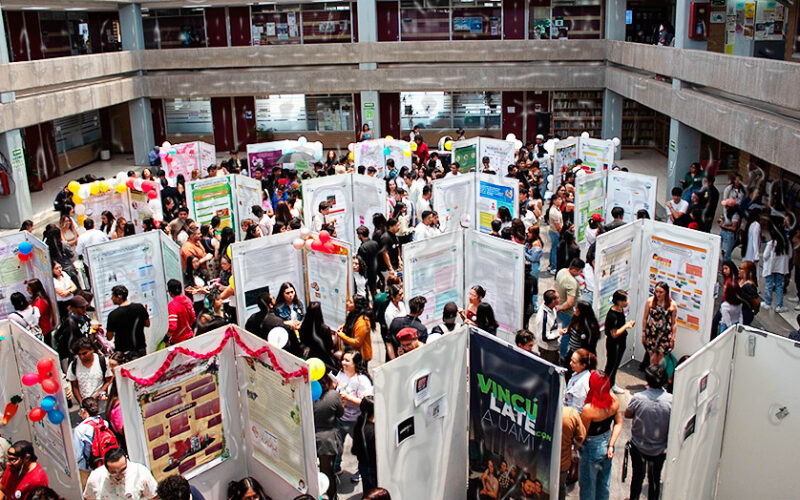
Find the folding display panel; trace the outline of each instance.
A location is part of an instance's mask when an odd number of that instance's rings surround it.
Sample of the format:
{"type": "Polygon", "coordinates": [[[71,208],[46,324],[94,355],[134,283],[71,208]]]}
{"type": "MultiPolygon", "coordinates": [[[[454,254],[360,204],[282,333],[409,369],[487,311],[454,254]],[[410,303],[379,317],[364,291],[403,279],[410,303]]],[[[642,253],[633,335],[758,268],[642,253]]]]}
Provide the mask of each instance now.
{"type": "Polygon", "coordinates": [[[386,137],[363,141],[352,144],[352,149],[355,166],[374,167],[377,171],[377,178],[383,179],[387,175],[386,162],[389,158],[394,160],[395,168],[400,169],[403,167],[411,168],[412,150],[409,142],[386,137]]]}
{"type": "Polygon", "coordinates": [[[318,497],[318,487],[312,401],[306,363],[234,326],[226,326],[123,365],[116,374],[129,454],[132,460],[150,468],[157,480],[178,472],[212,499],[225,497],[228,481],[254,476],[272,498],[291,498],[305,492],[318,497]]]}
{"type": "Polygon", "coordinates": [[[150,318],[151,326],[144,329],[148,352],[153,352],[168,329],[168,315],[167,306],[169,299],[166,283],[171,279],[176,279],[183,283],[180,249],[172,240],[160,231],[151,231],[89,246],[86,251],[98,321],[105,327],[108,316],[116,307],[111,300],[111,291],[114,286],[123,285],[129,290],[129,300],[143,304],[147,310],[150,318]]]}
{"type": "Polygon", "coordinates": [[[655,216],[656,198],[658,177],[621,171],[608,171],[607,190],[604,215],[607,222],[612,220],[611,212],[613,208],[621,206],[624,210],[623,221],[627,223],[635,220],[637,211],[641,209],[647,210],[652,220],[655,216]]]}
{"type": "Polygon", "coordinates": [[[166,177],[170,185],[174,187],[178,175],[183,175],[185,180],[191,179],[191,174],[193,170],[198,170],[202,177],[206,176],[208,167],[216,164],[216,150],[214,145],[199,141],[169,145],[166,149],[171,154],[161,158],[161,166],[162,170],[166,171],[166,177]],[[176,152],[171,153],[172,149],[176,152]]]}
{"type": "MultiPolygon", "coordinates": [[[[161,191],[160,186],[152,190],[157,196],[151,200],[148,196],[148,192],[130,187],[121,193],[112,189],[82,198],[82,203],[75,205],[75,214],[77,215],[79,224],[83,223],[82,217],[92,218],[97,228],[101,225],[101,213],[108,210],[117,219],[123,216],[127,221],[134,223],[136,233],[144,232],[143,221],[149,218],[155,221],[163,221],[163,212],[161,198],[161,191]]],[[[81,188],[86,192],[90,192],[90,184],[82,184],[81,188]]]]}
{"type": "Polygon", "coordinates": [[[4,319],[15,310],[10,301],[11,294],[18,291],[30,299],[27,289],[28,280],[35,278],[40,280],[49,300],[53,324],[57,324],[59,320],[55,289],[52,277],[52,264],[48,247],[40,240],[26,231],[15,232],[0,237],[0,295],[3,299],[0,303],[0,319],[4,319]],[[29,243],[32,247],[31,257],[25,263],[19,259],[19,245],[24,242],[29,243]]]}
{"type": "MultiPolygon", "coordinates": [[[[39,384],[28,386],[21,384],[21,378],[26,373],[37,373],[37,364],[40,359],[47,358],[53,360],[53,377],[59,381],[63,380],[58,354],[52,349],[25,331],[13,322],[2,321],[0,325],[0,374],[3,382],[0,386],[0,401],[4,408],[14,395],[23,397],[15,414],[6,426],[0,426],[0,436],[10,441],[27,440],[33,443],[40,465],[46,470],[50,487],[65,498],[82,498],[81,480],[72,443],[72,430],[68,415],[58,424],[53,424],[46,415],[40,422],[33,422],[27,417],[32,408],[39,407],[43,398],[48,395],[39,384]]],[[[56,399],[56,408],[65,415],[68,413],[65,393],[62,385],[52,396],[56,399]]]]}
{"type": "Polygon", "coordinates": [[[488,157],[490,168],[503,178],[508,172],[508,166],[514,164],[516,151],[514,142],[486,137],[477,137],[465,140],[452,142],[453,161],[459,163],[460,172],[468,172],[471,168],[480,172],[483,168],[482,158],[488,157]]]}
{"type": "Polygon", "coordinates": [[[323,155],[323,146],[321,142],[308,142],[306,138],[301,136],[296,140],[288,140],[274,141],[247,145],[247,153],[250,176],[255,177],[255,168],[261,168],[265,177],[269,176],[273,168],[286,168],[298,171],[298,173],[313,169],[312,162],[317,161],[322,161],[323,155]]]}
{"type": "Polygon", "coordinates": [[[608,170],[614,165],[614,160],[615,144],[610,140],[580,137],[579,140],[579,149],[578,156],[582,161],[583,169],[593,172],[608,170]]]}
{"type": "MultiPolygon", "coordinates": [[[[370,231],[370,235],[374,230],[374,226],[372,221],[372,217],[375,213],[386,214],[387,202],[386,183],[381,179],[355,174],[350,174],[352,178],[353,221],[354,233],[350,242],[358,246],[359,240],[354,230],[361,226],[366,226],[370,231]]],[[[337,237],[347,241],[348,235],[342,234],[337,237]]],[[[318,211],[318,203],[316,207],[311,206],[315,211],[315,215],[318,211]]]]}
{"type": "Polygon", "coordinates": [[[251,211],[253,205],[261,206],[262,202],[260,185],[259,181],[240,175],[228,175],[186,182],[186,197],[190,218],[200,225],[209,223],[215,215],[220,217],[220,228],[231,227],[235,232],[239,241],[244,239],[245,234],[241,226],[242,221],[246,219],[255,219],[251,211]]]}
{"type": "Polygon", "coordinates": [[[433,209],[438,212],[447,232],[463,228],[472,228],[488,234],[491,230],[491,221],[495,218],[499,207],[504,206],[509,209],[512,218],[519,217],[519,185],[518,180],[490,174],[467,173],[454,176],[449,175],[443,179],[438,179],[433,182],[433,209]]]}
{"type": "Polygon", "coordinates": [[[583,248],[587,247],[586,237],[585,235],[590,217],[594,214],[602,214],[606,195],[606,172],[600,171],[589,174],[577,176],[575,180],[574,218],[575,230],[575,237],[578,244],[583,248]]]}
{"type": "Polygon", "coordinates": [[[564,175],[573,165],[578,158],[579,147],[578,143],[579,139],[574,137],[570,137],[566,139],[557,141],[554,146],[553,163],[553,185],[555,191],[560,186],[564,175]]]}
{"type": "Polygon", "coordinates": [[[491,221],[496,218],[497,212],[500,207],[507,207],[512,218],[519,217],[519,181],[515,178],[508,178],[502,175],[484,174],[477,174],[475,199],[476,203],[474,222],[474,228],[479,230],[483,233],[491,233],[491,221]]]}
{"type": "Polygon", "coordinates": [[[285,282],[292,283],[298,293],[305,292],[305,307],[311,300],[320,302],[325,320],[329,325],[337,326],[345,321],[345,302],[350,293],[352,278],[352,245],[342,240],[331,239],[338,251],[332,254],[304,249],[296,250],[291,243],[302,236],[298,230],[232,244],[230,248],[233,262],[234,291],[237,305],[237,320],[239,325],[244,325],[249,317],[258,310],[257,297],[268,288],[273,297],[277,297],[281,284],[285,282]]]}

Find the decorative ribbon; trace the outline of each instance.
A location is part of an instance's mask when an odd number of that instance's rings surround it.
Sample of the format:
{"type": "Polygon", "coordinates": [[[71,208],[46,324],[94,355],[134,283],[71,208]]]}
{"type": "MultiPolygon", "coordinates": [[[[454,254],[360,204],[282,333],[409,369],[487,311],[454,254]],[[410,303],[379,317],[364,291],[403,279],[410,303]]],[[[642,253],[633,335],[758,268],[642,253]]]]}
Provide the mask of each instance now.
{"type": "Polygon", "coordinates": [[[138,384],[144,386],[150,386],[157,382],[168,370],[178,353],[197,359],[206,360],[219,354],[224,348],[230,338],[233,338],[237,345],[245,351],[247,355],[254,358],[258,358],[266,352],[268,354],[272,367],[283,377],[285,381],[302,376],[307,384],[309,380],[309,374],[306,366],[301,367],[300,369],[292,372],[288,372],[280,366],[275,355],[268,344],[254,351],[249,348],[241,339],[237,330],[233,328],[228,328],[225,333],[218,347],[206,353],[198,353],[181,346],[172,347],[166,358],[162,364],[151,377],[143,378],[136,377],[126,368],[120,368],[122,376],[129,378],[138,384]]]}

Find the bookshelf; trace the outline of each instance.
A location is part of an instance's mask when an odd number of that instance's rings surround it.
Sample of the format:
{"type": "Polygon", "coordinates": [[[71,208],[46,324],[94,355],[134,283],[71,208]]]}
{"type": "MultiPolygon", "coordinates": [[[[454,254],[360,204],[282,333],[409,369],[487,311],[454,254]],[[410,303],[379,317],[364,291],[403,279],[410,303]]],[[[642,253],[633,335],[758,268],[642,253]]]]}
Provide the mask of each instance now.
{"type": "Polygon", "coordinates": [[[552,93],[552,133],[562,138],[570,136],[578,136],[585,131],[593,137],[601,136],[602,118],[602,105],[603,93],[599,91],[558,91],[552,93]]]}
{"type": "Polygon", "coordinates": [[[624,98],[623,105],[623,112],[622,135],[621,140],[623,146],[636,147],[654,147],[657,145],[656,136],[656,112],[650,108],[646,107],[635,101],[624,98]]]}

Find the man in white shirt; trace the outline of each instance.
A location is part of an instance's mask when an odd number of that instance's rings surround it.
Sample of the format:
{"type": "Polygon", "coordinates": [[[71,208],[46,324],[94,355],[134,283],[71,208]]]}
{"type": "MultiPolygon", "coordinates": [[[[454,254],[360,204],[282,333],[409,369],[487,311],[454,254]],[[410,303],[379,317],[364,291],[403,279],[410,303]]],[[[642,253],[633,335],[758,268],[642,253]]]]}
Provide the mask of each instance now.
{"type": "Polygon", "coordinates": [[[143,465],[128,461],[121,449],[117,448],[107,452],[104,457],[105,464],[92,471],[87,481],[83,496],[85,500],[146,500],[157,499],[157,488],[158,484],[149,469],[143,465]]]}
{"type": "Polygon", "coordinates": [[[430,202],[432,195],[432,187],[429,185],[425,185],[421,191],[421,195],[417,204],[417,208],[420,213],[424,213],[426,211],[431,211],[432,209],[430,202]]]}
{"type": "Polygon", "coordinates": [[[544,359],[558,366],[560,354],[560,334],[556,311],[553,309],[558,302],[558,296],[555,290],[546,290],[543,296],[543,303],[534,318],[532,316],[533,326],[529,328],[538,341],[539,355],[544,359]]]}
{"type": "Polygon", "coordinates": [[[90,218],[86,218],[84,222],[84,228],[87,230],[83,234],[79,236],[76,248],[77,255],[83,258],[84,263],[88,262],[86,251],[86,247],[96,244],[108,241],[109,237],[103,232],[95,228],[94,221],[90,218]]]}
{"type": "Polygon", "coordinates": [[[688,202],[682,199],[682,189],[679,187],[674,187],[671,192],[672,197],[671,201],[667,201],[666,206],[669,213],[668,222],[669,224],[673,224],[681,217],[685,214],[688,209],[688,202]]]}
{"type": "Polygon", "coordinates": [[[257,219],[257,223],[261,230],[262,236],[268,236],[272,234],[272,230],[274,225],[273,219],[266,213],[264,211],[262,207],[257,205],[252,205],[251,211],[257,219]]]}
{"type": "Polygon", "coordinates": [[[427,210],[421,213],[421,222],[415,227],[413,241],[421,241],[435,235],[435,230],[432,226],[433,222],[433,212],[427,210]]]}
{"type": "Polygon", "coordinates": [[[321,231],[324,224],[335,224],[335,218],[330,219],[326,218],[330,211],[331,207],[331,203],[326,200],[320,202],[318,207],[320,212],[312,217],[312,226],[314,231],[317,232],[321,231]]]}

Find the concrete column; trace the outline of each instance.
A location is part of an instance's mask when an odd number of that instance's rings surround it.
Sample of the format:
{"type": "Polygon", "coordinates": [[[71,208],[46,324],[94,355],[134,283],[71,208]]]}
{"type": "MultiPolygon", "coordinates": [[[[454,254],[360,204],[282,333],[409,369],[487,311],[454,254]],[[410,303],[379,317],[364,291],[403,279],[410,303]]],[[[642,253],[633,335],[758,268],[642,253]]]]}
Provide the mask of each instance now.
{"type": "MultiPolygon", "coordinates": [[[[358,32],[358,37],[359,43],[368,42],[377,42],[377,11],[376,0],[357,0],[358,32]]],[[[379,96],[377,91],[365,90],[361,90],[361,116],[362,124],[368,124],[372,130],[375,138],[381,136],[380,126],[379,105],[379,96]]],[[[377,64],[373,62],[359,63],[359,70],[373,70],[377,69],[377,64]]]]}
{"type": "MultiPolygon", "coordinates": [[[[148,153],[155,146],[152,119],[152,112],[149,98],[140,98],[128,102],[130,115],[132,143],[134,148],[135,164],[144,166],[149,164],[148,153]]],[[[141,11],[141,7],[138,3],[121,6],[119,12],[122,37],[123,50],[145,50],[145,46],[141,11]]]]}
{"type": "Polygon", "coordinates": [[[359,42],[377,42],[377,13],[376,0],[357,0],[358,37],[359,42]]]}
{"type": "Polygon", "coordinates": [[[603,96],[602,120],[601,137],[604,139],[610,139],[617,137],[621,139],[622,135],[623,97],[623,96],[605,88],[603,96]]]}
{"type": "Polygon", "coordinates": [[[700,160],[700,154],[701,132],[686,125],[674,119],[670,119],[670,134],[668,148],[668,179],[666,189],[668,200],[670,197],[670,192],[673,187],[680,187],[680,180],[689,170],[689,165],[700,160]]]}
{"type": "Polygon", "coordinates": [[[128,4],[120,7],[119,14],[123,50],[144,50],[145,46],[141,10],[140,4],[128,4]]]}
{"type": "Polygon", "coordinates": [[[378,91],[361,91],[361,114],[362,124],[368,124],[373,132],[373,138],[381,137],[380,122],[379,95],[378,91]]]}
{"type": "Polygon", "coordinates": [[[707,42],[694,40],[689,38],[690,30],[694,28],[689,26],[690,0],[676,0],[675,30],[674,39],[674,47],[679,48],[701,50],[707,50],[707,42]]]}
{"type": "MultiPolygon", "coordinates": [[[[606,8],[605,17],[605,39],[612,40],[624,40],[626,27],[625,22],[626,4],[626,0],[606,0],[605,4],[606,8]]],[[[682,0],[676,0],[679,2],[682,0]]]]}

